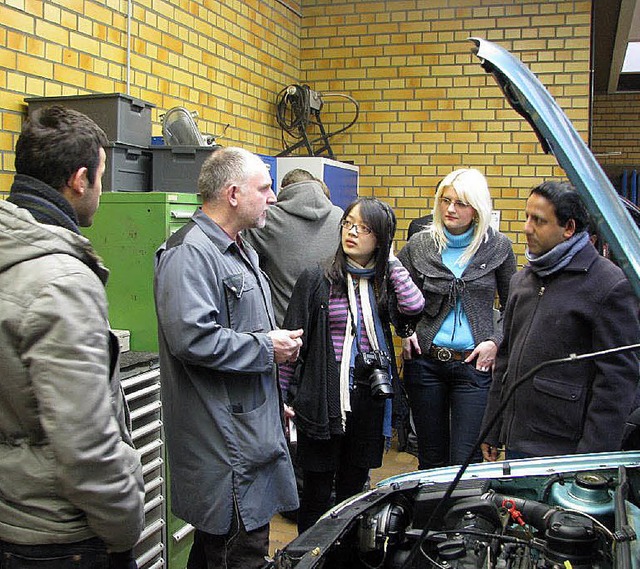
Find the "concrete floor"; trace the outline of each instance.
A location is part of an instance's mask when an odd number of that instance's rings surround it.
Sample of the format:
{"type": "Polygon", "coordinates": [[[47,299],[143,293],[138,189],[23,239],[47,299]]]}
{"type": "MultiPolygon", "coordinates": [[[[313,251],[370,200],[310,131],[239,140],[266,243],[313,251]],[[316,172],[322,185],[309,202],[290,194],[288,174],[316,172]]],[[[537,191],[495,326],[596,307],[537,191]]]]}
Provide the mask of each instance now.
{"type": "MultiPolygon", "coordinates": [[[[398,452],[395,439],[392,444],[392,448],[384,455],[382,467],[371,471],[371,483],[374,484],[388,477],[405,472],[412,471],[417,469],[417,460],[413,455],[403,452],[398,452]]],[[[297,529],[295,523],[286,519],[279,515],[277,515],[272,519],[270,531],[270,551],[272,555],[276,549],[280,549],[297,536],[297,529]]]]}

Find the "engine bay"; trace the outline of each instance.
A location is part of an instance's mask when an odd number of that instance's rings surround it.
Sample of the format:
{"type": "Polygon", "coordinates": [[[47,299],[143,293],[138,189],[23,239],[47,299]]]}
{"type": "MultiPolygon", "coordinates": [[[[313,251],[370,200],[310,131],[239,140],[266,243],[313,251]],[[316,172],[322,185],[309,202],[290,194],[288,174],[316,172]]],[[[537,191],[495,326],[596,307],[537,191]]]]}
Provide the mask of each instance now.
{"type": "Polygon", "coordinates": [[[640,483],[637,467],[619,467],[520,477],[476,478],[462,480],[445,501],[448,483],[412,482],[392,483],[335,508],[312,528],[275,555],[274,568],[324,567],[334,569],[377,568],[401,569],[560,568],[564,569],[593,568],[639,568],[639,546],[636,533],[640,523],[640,483]]]}

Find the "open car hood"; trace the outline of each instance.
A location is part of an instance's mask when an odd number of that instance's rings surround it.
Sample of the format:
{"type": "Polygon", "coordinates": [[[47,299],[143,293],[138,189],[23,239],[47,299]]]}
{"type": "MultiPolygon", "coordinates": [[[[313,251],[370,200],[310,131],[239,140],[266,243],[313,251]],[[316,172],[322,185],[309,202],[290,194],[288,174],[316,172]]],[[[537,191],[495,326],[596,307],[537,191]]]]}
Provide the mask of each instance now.
{"type": "Polygon", "coordinates": [[[494,43],[480,38],[470,38],[475,45],[473,51],[481,61],[482,67],[493,76],[512,107],[527,120],[535,132],[545,152],[553,154],[571,182],[580,194],[590,214],[595,220],[599,230],[634,289],[636,295],[640,296],[640,231],[626,211],[611,183],[587,146],[564,113],[544,86],[528,68],[508,51],[494,43]]]}

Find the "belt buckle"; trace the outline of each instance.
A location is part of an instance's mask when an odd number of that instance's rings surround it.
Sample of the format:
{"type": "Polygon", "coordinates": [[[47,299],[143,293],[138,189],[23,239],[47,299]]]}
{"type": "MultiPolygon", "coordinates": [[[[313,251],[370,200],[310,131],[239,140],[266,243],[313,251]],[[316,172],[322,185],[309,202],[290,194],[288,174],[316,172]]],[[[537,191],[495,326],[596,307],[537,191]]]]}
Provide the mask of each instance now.
{"type": "Polygon", "coordinates": [[[436,350],[436,356],[439,361],[444,362],[449,362],[453,357],[453,351],[445,347],[438,347],[436,350]]]}

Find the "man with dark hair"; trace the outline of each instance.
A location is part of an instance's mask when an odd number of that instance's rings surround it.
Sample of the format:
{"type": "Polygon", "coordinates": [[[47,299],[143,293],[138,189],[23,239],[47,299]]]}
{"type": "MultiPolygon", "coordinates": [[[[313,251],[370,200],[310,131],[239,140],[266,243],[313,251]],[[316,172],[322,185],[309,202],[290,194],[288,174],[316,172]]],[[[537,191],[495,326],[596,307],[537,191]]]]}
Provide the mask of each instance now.
{"type": "Polygon", "coordinates": [[[343,212],[341,208],[331,203],[324,191],[321,183],[307,171],[302,169],[295,169],[284,175],[276,204],[268,209],[266,225],[262,228],[252,229],[244,232],[245,239],[252,244],[258,253],[261,267],[267,274],[271,281],[274,308],[278,325],[283,322],[291,295],[297,279],[304,270],[315,266],[335,254],[340,240],[340,222],[343,212]]]}
{"type": "MultiPolygon", "coordinates": [[[[524,231],[527,241],[527,265],[512,277],[504,321],[504,338],[498,350],[489,401],[484,417],[484,430],[516,381],[536,366],[546,361],[633,344],[640,340],[637,299],[622,271],[610,261],[600,256],[589,240],[587,211],[575,189],[568,183],[546,182],[533,189],[527,201],[524,231]]],[[[623,353],[589,361],[581,361],[545,367],[517,388],[482,445],[485,460],[496,460],[500,443],[505,445],[507,458],[612,451],[620,449],[624,423],[631,409],[638,380],[638,359],[635,353],[623,353]]]]}
{"type": "Polygon", "coordinates": [[[144,485],[139,454],[132,446],[127,412],[118,377],[118,342],[109,329],[104,285],[108,273],[78,227],[90,226],[100,198],[105,162],[106,135],[90,118],[76,111],[56,106],[37,111],[25,122],[16,146],[16,175],[7,201],[0,201],[0,357],[3,372],[0,388],[0,555],[10,566],[51,568],[73,563],[78,568],[136,567],[131,553],[144,525],[144,485]]]}
{"type": "Polygon", "coordinates": [[[282,189],[289,185],[304,181],[313,180],[317,179],[310,172],[304,169],[299,168],[295,168],[290,170],[284,174],[280,185],[280,189],[282,189]]]}
{"type": "Polygon", "coordinates": [[[276,329],[268,282],[259,268],[257,254],[244,240],[240,232],[249,228],[264,226],[268,209],[275,201],[267,168],[259,157],[241,148],[227,147],[214,152],[203,164],[197,185],[204,203],[185,226],[171,236],[156,252],[155,299],[158,318],[161,379],[171,483],[172,512],[196,528],[187,568],[192,569],[232,568],[255,569],[262,567],[268,551],[270,519],[276,512],[295,509],[298,504],[292,466],[286,445],[282,417],[283,407],[274,364],[296,359],[301,343],[302,330],[291,331],[276,329]]]}

